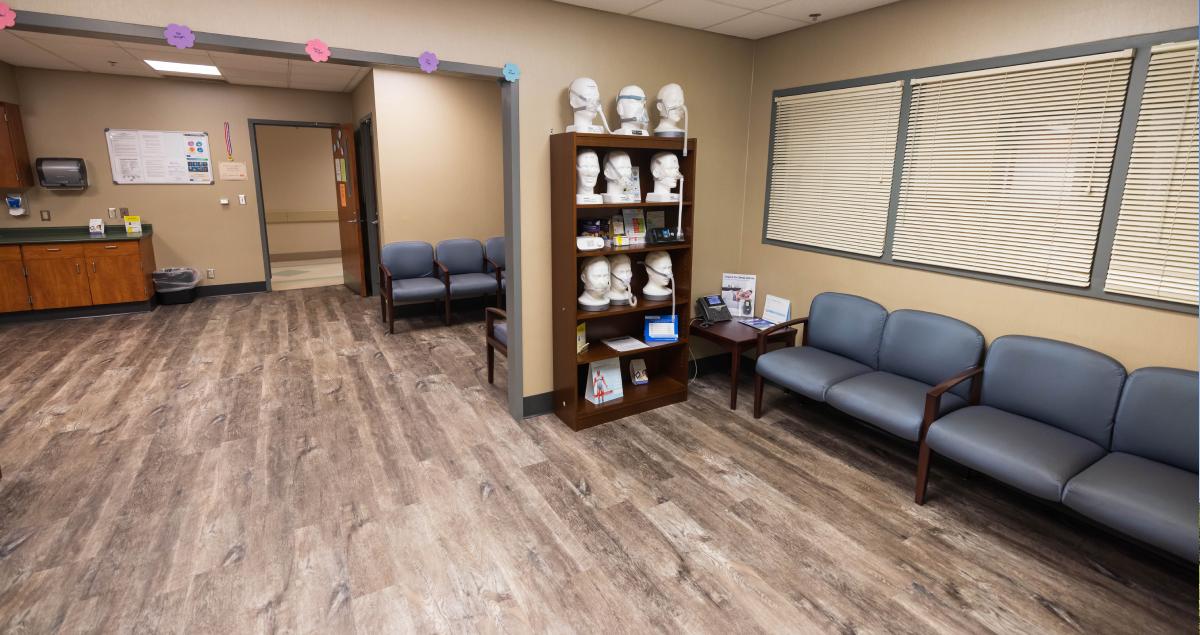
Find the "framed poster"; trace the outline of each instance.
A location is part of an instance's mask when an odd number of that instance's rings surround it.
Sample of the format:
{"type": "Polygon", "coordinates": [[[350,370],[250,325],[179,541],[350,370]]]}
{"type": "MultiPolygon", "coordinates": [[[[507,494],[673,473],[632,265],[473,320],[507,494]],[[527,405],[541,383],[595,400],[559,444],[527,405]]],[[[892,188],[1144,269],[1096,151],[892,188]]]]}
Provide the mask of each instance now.
{"type": "Polygon", "coordinates": [[[214,182],[210,147],[207,133],[199,132],[105,129],[114,184],[210,184],[214,182]]]}

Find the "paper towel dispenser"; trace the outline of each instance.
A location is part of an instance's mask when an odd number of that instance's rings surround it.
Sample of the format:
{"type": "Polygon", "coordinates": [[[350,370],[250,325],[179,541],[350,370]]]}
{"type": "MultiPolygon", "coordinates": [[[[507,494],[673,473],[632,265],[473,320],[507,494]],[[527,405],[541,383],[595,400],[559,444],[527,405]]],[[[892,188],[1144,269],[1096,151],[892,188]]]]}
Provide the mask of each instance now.
{"type": "Polygon", "coordinates": [[[82,158],[37,158],[36,163],[36,170],[39,182],[42,187],[50,189],[85,189],[88,185],[86,168],[82,158]]]}

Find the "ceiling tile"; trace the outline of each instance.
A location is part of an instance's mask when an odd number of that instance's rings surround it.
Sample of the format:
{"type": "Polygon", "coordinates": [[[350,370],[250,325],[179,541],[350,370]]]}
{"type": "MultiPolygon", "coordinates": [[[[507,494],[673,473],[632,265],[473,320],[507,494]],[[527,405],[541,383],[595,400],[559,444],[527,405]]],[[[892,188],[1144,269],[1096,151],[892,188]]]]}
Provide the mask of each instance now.
{"type": "MultiPolygon", "coordinates": [[[[628,14],[648,6],[655,3],[658,0],[558,0],[563,3],[615,13],[628,14]]],[[[780,0],[773,0],[777,2],[780,0]]]]}
{"type": "Polygon", "coordinates": [[[663,0],[632,14],[636,17],[693,28],[701,29],[747,14],[747,10],[707,0],[663,0]]]}
{"type": "Polygon", "coordinates": [[[0,34],[0,60],[14,66],[48,69],[80,71],[82,69],[60,57],[19,37],[12,30],[2,30],[0,34]]]}
{"type": "Polygon", "coordinates": [[[168,46],[159,46],[131,43],[119,43],[120,47],[139,60],[153,59],[154,60],[180,63],[203,64],[213,64],[212,60],[207,51],[191,49],[179,49],[168,46]]]}
{"type": "Polygon", "coordinates": [[[787,0],[715,0],[719,3],[742,8],[758,11],[776,5],[787,0]]]}
{"type": "Polygon", "coordinates": [[[270,72],[286,74],[288,70],[288,60],[280,58],[273,58],[213,51],[208,53],[215,65],[224,72],[233,70],[270,72]]]}
{"type": "Polygon", "coordinates": [[[756,39],[792,30],[806,25],[805,23],[781,17],[755,12],[708,28],[707,30],[728,35],[750,39],[756,39]]]}
{"type": "Polygon", "coordinates": [[[763,10],[767,13],[805,22],[811,22],[809,15],[815,13],[819,13],[821,22],[891,3],[898,0],[790,0],[763,10]]]}

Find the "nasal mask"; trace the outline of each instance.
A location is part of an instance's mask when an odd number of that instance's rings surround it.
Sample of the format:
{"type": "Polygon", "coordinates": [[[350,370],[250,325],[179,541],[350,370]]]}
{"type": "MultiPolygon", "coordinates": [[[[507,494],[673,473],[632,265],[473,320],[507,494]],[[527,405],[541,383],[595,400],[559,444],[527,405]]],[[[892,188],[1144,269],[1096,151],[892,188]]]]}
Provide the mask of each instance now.
{"type": "Polygon", "coordinates": [[[630,297],[630,306],[636,306],[638,299],[636,295],[633,291],[632,282],[632,270],[628,275],[624,275],[617,274],[615,271],[611,273],[612,277],[621,283],[629,293],[630,297]]]}
{"type": "Polygon", "coordinates": [[[582,106],[573,107],[573,112],[587,111],[591,111],[599,114],[605,130],[610,134],[612,132],[609,126],[602,106],[599,97],[587,97],[573,90],[569,90],[569,94],[584,102],[582,106]]]}
{"type": "Polygon", "coordinates": [[[668,279],[670,284],[671,291],[672,305],[671,309],[672,321],[676,320],[676,287],[673,276],[673,273],[665,273],[660,271],[644,261],[643,264],[648,271],[652,272],[668,279]]]}
{"type": "Polygon", "coordinates": [[[637,123],[643,126],[649,126],[649,118],[644,105],[645,97],[638,95],[618,95],[617,101],[626,100],[644,102],[639,115],[635,117],[620,117],[620,123],[637,123]]]}
{"type": "Polygon", "coordinates": [[[664,118],[673,111],[682,109],[684,125],[683,127],[684,131],[682,155],[686,157],[688,151],[687,147],[688,129],[688,111],[685,103],[674,106],[667,106],[662,99],[658,99],[657,104],[664,109],[662,110],[664,118]]]}

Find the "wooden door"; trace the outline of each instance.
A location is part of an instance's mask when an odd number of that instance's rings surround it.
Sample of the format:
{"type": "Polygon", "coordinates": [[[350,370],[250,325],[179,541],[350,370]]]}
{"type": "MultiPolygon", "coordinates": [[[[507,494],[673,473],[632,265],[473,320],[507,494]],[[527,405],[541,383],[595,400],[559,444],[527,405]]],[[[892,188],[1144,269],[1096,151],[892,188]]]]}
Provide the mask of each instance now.
{"type": "Polygon", "coordinates": [[[26,280],[19,246],[0,246],[0,312],[26,311],[31,308],[28,288],[26,280]]]}
{"type": "Polygon", "coordinates": [[[84,249],[90,292],[93,304],[108,304],[143,301],[149,296],[138,242],[130,241],[108,243],[86,244],[84,249]]]}
{"type": "Polygon", "coordinates": [[[33,299],[33,309],[43,309],[88,306],[92,304],[87,273],[85,272],[82,246],[78,244],[60,244],[56,245],[22,245],[22,254],[28,277],[29,292],[33,299]]]}
{"type": "Polygon", "coordinates": [[[333,161],[339,224],[339,234],[344,286],[365,297],[369,290],[364,262],[363,243],[363,229],[356,178],[357,172],[353,124],[343,124],[331,130],[333,161]]]}

